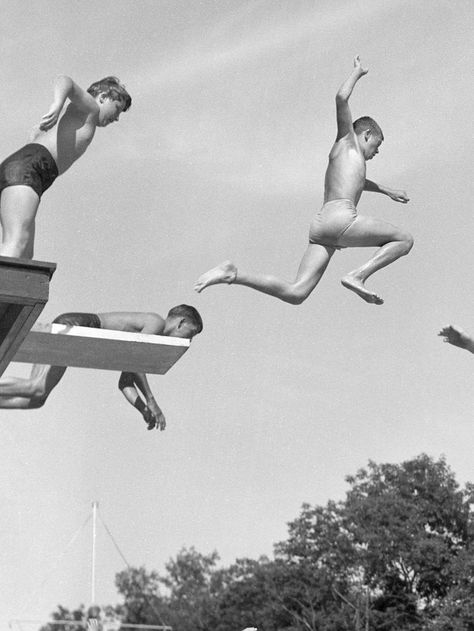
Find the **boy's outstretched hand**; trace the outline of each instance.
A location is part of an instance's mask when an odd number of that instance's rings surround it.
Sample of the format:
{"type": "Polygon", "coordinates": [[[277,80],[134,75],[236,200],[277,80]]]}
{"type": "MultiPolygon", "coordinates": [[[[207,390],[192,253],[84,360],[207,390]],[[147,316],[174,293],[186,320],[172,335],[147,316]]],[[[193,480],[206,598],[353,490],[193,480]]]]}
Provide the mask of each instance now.
{"type": "Polygon", "coordinates": [[[100,627],[99,625],[99,621],[95,618],[89,618],[87,622],[87,631],[99,631],[100,627]]]}
{"type": "Polygon", "coordinates": [[[397,202],[406,204],[410,201],[408,196],[406,192],[402,190],[387,190],[387,194],[392,200],[397,202]]]}
{"type": "Polygon", "coordinates": [[[368,68],[364,68],[362,67],[359,55],[358,55],[354,57],[354,68],[358,69],[360,76],[362,76],[368,73],[368,68]]]}
{"type": "Polygon", "coordinates": [[[463,349],[470,350],[473,344],[474,340],[466,333],[460,328],[452,325],[450,325],[445,327],[440,331],[438,335],[445,338],[443,341],[463,349]]]}

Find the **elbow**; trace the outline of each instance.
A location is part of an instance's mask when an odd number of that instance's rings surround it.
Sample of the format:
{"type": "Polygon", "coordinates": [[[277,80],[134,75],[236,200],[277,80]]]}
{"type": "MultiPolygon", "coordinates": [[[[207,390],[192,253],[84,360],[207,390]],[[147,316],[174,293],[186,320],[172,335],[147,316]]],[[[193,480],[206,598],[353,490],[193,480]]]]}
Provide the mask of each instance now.
{"type": "Polygon", "coordinates": [[[335,99],[336,103],[336,105],[339,104],[346,103],[348,100],[348,95],[344,92],[341,90],[339,90],[336,95],[335,99]]]}
{"type": "Polygon", "coordinates": [[[60,83],[65,85],[69,88],[72,87],[73,82],[72,78],[67,75],[63,74],[58,74],[55,79],[55,83],[60,83]]]}

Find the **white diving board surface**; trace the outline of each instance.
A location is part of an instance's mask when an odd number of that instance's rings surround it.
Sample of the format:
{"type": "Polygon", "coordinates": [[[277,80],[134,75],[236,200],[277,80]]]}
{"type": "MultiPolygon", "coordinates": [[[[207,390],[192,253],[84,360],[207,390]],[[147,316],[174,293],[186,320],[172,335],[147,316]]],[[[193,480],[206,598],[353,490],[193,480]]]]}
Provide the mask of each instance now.
{"type": "Polygon", "coordinates": [[[190,340],[182,338],[126,332],[58,324],[51,324],[50,331],[35,330],[35,327],[30,331],[11,361],[63,366],[158,374],[165,374],[189,348],[190,340]]]}

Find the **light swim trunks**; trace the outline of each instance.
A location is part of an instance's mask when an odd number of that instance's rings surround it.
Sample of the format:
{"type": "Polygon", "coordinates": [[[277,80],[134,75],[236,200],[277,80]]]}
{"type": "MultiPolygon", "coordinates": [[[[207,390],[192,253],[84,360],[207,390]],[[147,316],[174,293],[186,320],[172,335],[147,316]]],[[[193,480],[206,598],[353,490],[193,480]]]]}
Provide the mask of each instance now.
{"type": "Polygon", "coordinates": [[[309,239],[309,243],[329,246],[339,249],[346,246],[339,245],[339,239],[344,233],[353,223],[357,216],[357,211],[352,201],[348,199],[337,199],[325,203],[316,215],[310,224],[309,239]]]}
{"type": "Polygon", "coordinates": [[[58,171],[56,163],[49,151],[42,145],[38,143],[31,143],[26,145],[5,159],[0,165],[0,192],[6,187],[18,185],[25,185],[30,187],[36,192],[39,197],[50,187],[58,175],[58,171]]]}

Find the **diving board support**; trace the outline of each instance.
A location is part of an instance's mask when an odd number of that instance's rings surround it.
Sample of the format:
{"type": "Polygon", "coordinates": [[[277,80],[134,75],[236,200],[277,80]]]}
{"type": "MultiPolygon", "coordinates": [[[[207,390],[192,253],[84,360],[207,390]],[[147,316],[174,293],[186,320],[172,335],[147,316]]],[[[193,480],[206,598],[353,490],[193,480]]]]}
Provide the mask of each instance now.
{"type": "Polygon", "coordinates": [[[49,297],[49,283],[57,264],[33,260],[4,257],[0,257],[0,375],[3,373],[45,306],[49,297]]]}
{"type": "Polygon", "coordinates": [[[190,340],[174,337],[125,332],[113,330],[56,324],[52,324],[49,331],[32,329],[28,334],[12,361],[62,366],[78,367],[140,373],[165,374],[189,348],[190,340]]]}

